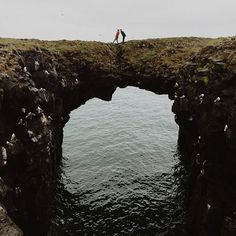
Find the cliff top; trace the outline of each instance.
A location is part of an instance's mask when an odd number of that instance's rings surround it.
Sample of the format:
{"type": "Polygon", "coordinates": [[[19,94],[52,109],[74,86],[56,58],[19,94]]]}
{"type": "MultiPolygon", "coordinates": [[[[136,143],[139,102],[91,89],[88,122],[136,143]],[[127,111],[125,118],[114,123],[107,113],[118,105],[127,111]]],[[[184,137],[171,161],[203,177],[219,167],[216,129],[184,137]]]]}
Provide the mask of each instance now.
{"type": "MultiPolygon", "coordinates": [[[[11,50],[16,48],[20,50],[33,50],[38,47],[44,48],[50,51],[72,51],[70,50],[76,51],[94,49],[99,45],[117,45],[112,43],[106,43],[95,41],[68,40],[54,40],[48,41],[50,40],[26,39],[2,38],[0,38],[0,44],[1,48],[3,48],[7,50],[11,50]]],[[[133,40],[125,42],[123,45],[131,45],[143,43],[150,43],[153,45],[161,47],[177,45],[192,44],[193,47],[205,46],[219,43],[230,38],[235,38],[233,37],[207,38],[195,37],[177,37],[175,38],[161,38],[153,39],[133,40]]],[[[119,46],[123,44],[118,44],[119,46]]]]}
{"type": "Polygon", "coordinates": [[[91,70],[95,73],[99,70],[108,73],[114,73],[115,70],[124,70],[128,75],[130,70],[136,70],[136,74],[146,74],[155,73],[159,70],[160,66],[170,67],[174,69],[180,68],[186,60],[193,56],[204,47],[211,45],[216,45],[230,39],[228,38],[221,38],[213,39],[209,38],[183,37],[178,38],[169,38],[157,39],[137,40],[129,41],[124,44],[117,44],[97,42],[77,41],[68,41],[64,40],[56,41],[44,41],[33,39],[18,39],[0,38],[0,71],[8,74],[12,77],[14,70],[15,72],[20,58],[22,65],[26,63],[23,58],[30,55],[42,54],[45,62],[52,59],[62,62],[65,70],[71,63],[76,64],[80,63],[80,69],[91,70]],[[117,69],[117,61],[119,61],[120,66],[117,69]]]}
{"type": "Polygon", "coordinates": [[[220,38],[213,39],[209,38],[186,37],[170,38],[157,39],[137,40],[129,41],[123,44],[104,43],[100,42],[74,41],[68,41],[64,40],[56,41],[44,41],[33,39],[14,39],[0,38],[0,77],[4,77],[12,81],[16,84],[26,84],[26,81],[32,83],[32,76],[42,82],[36,86],[44,86],[42,81],[45,76],[50,78],[53,82],[57,81],[64,88],[76,83],[80,83],[83,81],[97,81],[103,79],[115,80],[120,87],[124,87],[128,85],[139,86],[140,82],[144,85],[150,82],[150,78],[156,83],[161,80],[165,80],[165,84],[172,84],[175,79],[179,75],[179,71],[189,62],[196,62],[200,57],[202,61],[199,66],[204,68],[207,59],[211,58],[219,64],[219,61],[234,66],[230,69],[234,71],[235,51],[236,37],[220,38]]]}

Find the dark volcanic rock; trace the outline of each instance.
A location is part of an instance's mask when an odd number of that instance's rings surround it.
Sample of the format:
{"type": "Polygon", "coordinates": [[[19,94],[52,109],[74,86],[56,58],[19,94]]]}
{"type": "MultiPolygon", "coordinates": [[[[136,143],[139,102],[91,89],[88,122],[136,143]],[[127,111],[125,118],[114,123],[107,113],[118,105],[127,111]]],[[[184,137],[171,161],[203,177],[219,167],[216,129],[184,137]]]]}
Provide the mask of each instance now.
{"type": "Polygon", "coordinates": [[[179,38],[175,39],[131,41],[121,46],[94,42],[68,41],[48,42],[33,40],[17,40],[9,42],[3,39],[0,40],[0,180],[0,200],[5,210],[0,210],[0,235],[22,235],[21,230],[10,220],[9,216],[20,226],[26,235],[46,235],[50,224],[53,183],[58,165],[61,160],[61,147],[63,135],[63,127],[69,119],[70,112],[94,97],[109,101],[117,87],[133,86],[152,91],[158,94],[168,94],[170,99],[174,100],[173,108],[179,128],[179,148],[184,151],[183,160],[186,169],[189,173],[187,201],[188,215],[186,228],[177,227],[176,234],[203,236],[208,235],[235,235],[236,189],[235,155],[236,151],[236,59],[235,55],[236,43],[235,38],[215,39],[217,40],[194,38],[179,38]]]}
{"type": "Polygon", "coordinates": [[[176,91],[177,97],[174,102],[173,109],[177,116],[177,120],[180,125],[179,141],[181,141],[181,145],[185,146],[194,144],[190,153],[188,156],[191,168],[199,171],[190,173],[192,177],[190,192],[188,226],[191,235],[235,235],[234,227],[235,227],[234,217],[236,206],[235,202],[236,190],[235,153],[236,141],[233,133],[235,132],[236,86],[236,76],[230,64],[234,61],[236,45],[235,40],[219,44],[212,51],[212,47],[206,48],[197,54],[193,60],[196,64],[194,70],[189,63],[179,73],[180,77],[189,79],[183,80],[179,79],[179,87],[176,91]],[[184,101],[179,97],[185,95],[184,101]],[[230,222],[226,226],[226,222],[230,222]],[[188,130],[191,126],[191,131],[188,130]]]}

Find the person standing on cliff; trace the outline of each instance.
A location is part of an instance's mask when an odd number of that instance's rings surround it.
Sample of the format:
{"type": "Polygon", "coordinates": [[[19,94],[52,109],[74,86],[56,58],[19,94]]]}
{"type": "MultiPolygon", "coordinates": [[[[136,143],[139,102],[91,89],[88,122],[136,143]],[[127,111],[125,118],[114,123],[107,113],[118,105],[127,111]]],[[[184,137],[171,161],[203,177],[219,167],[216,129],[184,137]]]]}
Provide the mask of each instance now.
{"type": "Polygon", "coordinates": [[[115,38],[113,42],[114,44],[115,40],[118,44],[118,42],[120,32],[118,28],[115,35],[115,38]]]}
{"type": "Polygon", "coordinates": [[[125,33],[121,28],[120,31],[120,32],[122,36],[122,43],[126,42],[125,41],[126,34],[125,33]]]}

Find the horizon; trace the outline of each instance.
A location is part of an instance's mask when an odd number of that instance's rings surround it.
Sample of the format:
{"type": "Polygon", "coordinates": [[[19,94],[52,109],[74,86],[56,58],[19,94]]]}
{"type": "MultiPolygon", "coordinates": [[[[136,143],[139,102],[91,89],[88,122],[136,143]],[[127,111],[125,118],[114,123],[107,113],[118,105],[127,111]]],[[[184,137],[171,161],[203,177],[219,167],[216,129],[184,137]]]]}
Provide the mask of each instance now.
{"type": "MultiPolygon", "coordinates": [[[[48,39],[30,38],[25,38],[7,37],[0,37],[0,41],[1,39],[18,40],[25,40],[46,41],[52,42],[67,41],[73,41],[90,42],[108,43],[114,44],[112,43],[114,42],[107,42],[96,40],[90,40],[72,39],[48,39]]],[[[161,39],[159,40],[166,39],[170,39],[187,38],[191,38],[208,39],[213,39],[230,38],[235,38],[236,36],[236,35],[232,35],[230,36],[209,37],[193,36],[186,36],[168,37],[150,38],[144,38],[134,39],[126,40],[125,42],[135,41],[148,40],[156,40],[161,39]]],[[[122,44],[120,40],[119,44],[122,44]]]]}

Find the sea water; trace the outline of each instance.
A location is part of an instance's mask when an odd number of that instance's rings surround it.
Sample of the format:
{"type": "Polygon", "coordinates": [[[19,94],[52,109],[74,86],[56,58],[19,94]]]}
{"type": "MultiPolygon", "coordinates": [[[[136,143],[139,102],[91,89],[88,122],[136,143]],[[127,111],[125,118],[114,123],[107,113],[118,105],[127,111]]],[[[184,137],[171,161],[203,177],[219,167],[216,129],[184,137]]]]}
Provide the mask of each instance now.
{"type": "Polygon", "coordinates": [[[57,195],[57,217],[58,225],[56,230],[58,235],[165,235],[181,221],[182,207],[182,199],[177,168],[179,164],[177,147],[178,127],[174,120],[174,114],[170,111],[173,101],[169,100],[167,95],[158,95],[148,91],[132,87],[128,87],[124,89],[117,89],[113,96],[112,101],[108,102],[97,99],[90,100],[70,114],[70,119],[64,129],[62,175],[57,195]]]}

